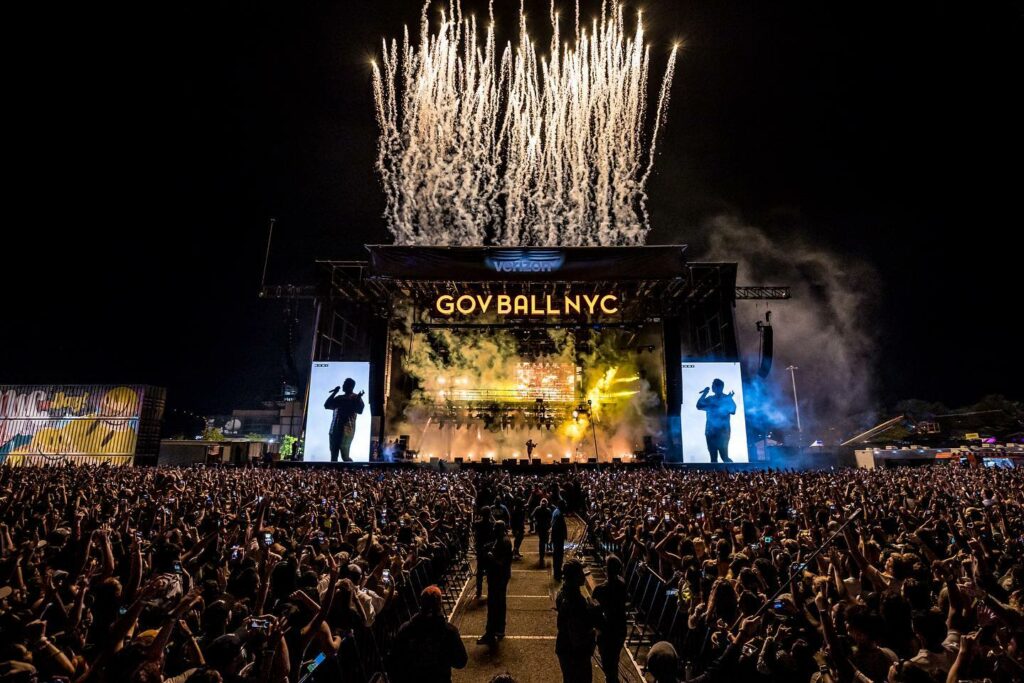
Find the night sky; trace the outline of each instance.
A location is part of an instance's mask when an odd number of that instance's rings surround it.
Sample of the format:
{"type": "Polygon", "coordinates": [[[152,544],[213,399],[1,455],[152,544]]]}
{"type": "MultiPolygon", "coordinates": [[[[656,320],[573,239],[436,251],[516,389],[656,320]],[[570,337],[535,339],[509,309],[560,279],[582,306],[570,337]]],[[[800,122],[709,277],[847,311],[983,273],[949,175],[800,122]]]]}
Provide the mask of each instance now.
{"type": "MultiPolygon", "coordinates": [[[[220,412],[275,395],[284,334],[281,306],[257,298],[268,217],[278,220],[269,278],[273,282],[311,283],[313,259],[359,256],[361,244],[388,241],[380,216],[384,204],[373,169],[376,135],[368,63],[383,36],[398,36],[403,23],[416,24],[421,4],[415,0],[346,3],[249,1],[230,3],[137,3],[130,8],[85,6],[23,24],[34,43],[16,77],[25,121],[9,131],[19,149],[14,194],[4,230],[6,315],[0,340],[0,382],[142,382],[167,386],[172,407],[220,412]]],[[[669,115],[649,191],[654,243],[689,243],[699,257],[710,217],[729,212],[783,240],[797,237],[873,267],[878,274],[879,402],[914,397],[964,405],[992,392],[1024,398],[1020,332],[1022,282],[1020,241],[1024,112],[1018,103],[1024,62],[1024,5],[1020,2],[721,2],[646,0],[643,7],[659,75],[672,40],[685,38],[669,115]]],[[[511,38],[517,0],[496,0],[503,40],[511,38]]],[[[547,3],[526,0],[535,25],[543,24],[547,3]]],[[[585,17],[598,5],[583,1],[585,17]]]]}

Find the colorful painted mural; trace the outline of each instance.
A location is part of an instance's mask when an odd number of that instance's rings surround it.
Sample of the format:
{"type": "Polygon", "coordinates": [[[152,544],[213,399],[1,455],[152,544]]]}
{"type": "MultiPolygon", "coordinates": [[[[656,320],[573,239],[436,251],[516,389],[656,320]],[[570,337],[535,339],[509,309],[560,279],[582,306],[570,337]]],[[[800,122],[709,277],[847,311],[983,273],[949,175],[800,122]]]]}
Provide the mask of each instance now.
{"type": "MultiPolygon", "coordinates": [[[[130,456],[135,455],[145,386],[98,386],[76,385],[20,386],[0,385],[0,460],[12,464],[24,458],[14,456],[48,456],[60,459],[67,456],[103,456],[130,456]]],[[[125,459],[111,457],[110,461],[125,459]]]]}

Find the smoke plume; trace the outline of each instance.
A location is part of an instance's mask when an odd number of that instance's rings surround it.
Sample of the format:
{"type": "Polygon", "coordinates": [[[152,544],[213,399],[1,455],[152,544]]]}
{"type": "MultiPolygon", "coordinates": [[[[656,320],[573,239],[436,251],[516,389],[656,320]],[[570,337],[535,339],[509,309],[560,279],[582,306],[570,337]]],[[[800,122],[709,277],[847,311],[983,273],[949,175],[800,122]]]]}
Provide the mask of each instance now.
{"type": "Polygon", "coordinates": [[[793,398],[788,365],[797,365],[796,379],[805,440],[821,438],[829,442],[839,438],[842,423],[873,408],[877,331],[870,321],[878,290],[876,275],[871,267],[848,256],[841,257],[804,239],[776,239],[732,216],[719,216],[710,221],[708,259],[739,262],[739,284],[791,285],[793,292],[792,300],[769,302],[738,302],[736,315],[741,349],[745,352],[748,367],[756,367],[759,338],[754,324],[770,308],[775,336],[774,368],[765,382],[755,379],[748,388],[747,404],[769,421],[793,420],[793,398]]]}

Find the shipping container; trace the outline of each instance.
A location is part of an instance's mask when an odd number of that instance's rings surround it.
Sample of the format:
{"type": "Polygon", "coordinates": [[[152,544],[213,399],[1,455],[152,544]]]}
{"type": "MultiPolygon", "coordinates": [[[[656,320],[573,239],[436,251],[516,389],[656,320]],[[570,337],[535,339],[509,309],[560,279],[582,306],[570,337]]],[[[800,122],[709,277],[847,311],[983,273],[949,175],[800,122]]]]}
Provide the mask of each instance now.
{"type": "Polygon", "coordinates": [[[163,388],[144,385],[0,385],[0,461],[9,465],[26,464],[55,464],[63,461],[106,462],[113,464],[130,464],[135,456],[156,456],[159,449],[160,428],[167,394],[163,388]]]}

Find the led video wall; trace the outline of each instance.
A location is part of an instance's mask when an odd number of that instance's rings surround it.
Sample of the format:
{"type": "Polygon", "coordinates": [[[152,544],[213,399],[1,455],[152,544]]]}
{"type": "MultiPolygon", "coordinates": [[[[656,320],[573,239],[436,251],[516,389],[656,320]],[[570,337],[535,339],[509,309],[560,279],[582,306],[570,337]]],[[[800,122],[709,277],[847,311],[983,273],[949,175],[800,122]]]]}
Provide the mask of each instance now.
{"type": "Polygon", "coordinates": [[[740,364],[729,362],[684,362],[682,366],[682,393],[681,420],[683,459],[684,463],[749,462],[740,364]]]}
{"type": "Polygon", "coordinates": [[[370,453],[371,417],[369,394],[370,362],[314,362],[311,373],[309,400],[305,435],[304,460],[321,462],[336,459],[340,462],[347,457],[356,462],[368,462],[370,453]]]}

